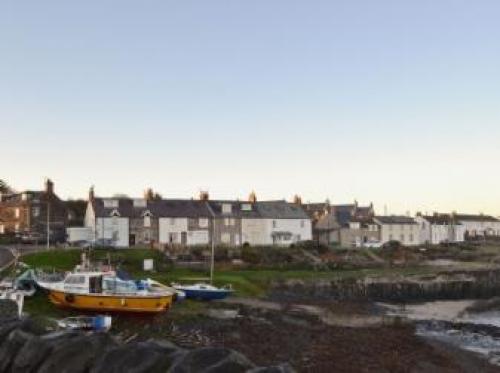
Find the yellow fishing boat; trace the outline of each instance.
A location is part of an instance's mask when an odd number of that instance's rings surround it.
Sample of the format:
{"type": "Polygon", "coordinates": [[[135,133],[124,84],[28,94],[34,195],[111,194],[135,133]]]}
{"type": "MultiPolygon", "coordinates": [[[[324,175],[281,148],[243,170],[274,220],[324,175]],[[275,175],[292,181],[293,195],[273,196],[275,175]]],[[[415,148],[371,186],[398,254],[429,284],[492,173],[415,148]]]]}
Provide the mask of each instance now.
{"type": "Polygon", "coordinates": [[[167,311],[171,307],[174,297],[175,291],[168,289],[161,291],[150,289],[144,284],[137,284],[136,282],[119,279],[113,272],[75,272],[67,275],[63,281],[51,282],[37,281],[38,285],[48,291],[50,301],[57,306],[66,307],[82,310],[125,312],[156,313],[167,311]]]}

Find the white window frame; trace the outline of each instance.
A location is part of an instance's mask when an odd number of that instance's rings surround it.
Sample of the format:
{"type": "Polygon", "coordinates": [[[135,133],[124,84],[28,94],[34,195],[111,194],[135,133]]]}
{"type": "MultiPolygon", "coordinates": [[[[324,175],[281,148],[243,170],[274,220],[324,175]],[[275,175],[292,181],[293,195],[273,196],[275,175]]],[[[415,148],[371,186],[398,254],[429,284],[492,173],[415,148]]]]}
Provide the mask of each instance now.
{"type": "Polygon", "coordinates": [[[209,222],[208,218],[203,218],[201,217],[198,219],[198,223],[199,227],[204,228],[208,228],[209,222]]]}

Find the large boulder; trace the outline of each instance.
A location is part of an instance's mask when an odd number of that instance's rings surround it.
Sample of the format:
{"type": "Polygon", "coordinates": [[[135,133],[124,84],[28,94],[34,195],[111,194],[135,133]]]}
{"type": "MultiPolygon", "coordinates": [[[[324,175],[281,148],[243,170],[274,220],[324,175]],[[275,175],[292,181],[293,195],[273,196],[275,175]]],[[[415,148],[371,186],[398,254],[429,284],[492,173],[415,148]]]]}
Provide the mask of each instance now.
{"type": "Polygon", "coordinates": [[[244,372],[255,367],[245,356],[235,351],[222,348],[199,348],[188,352],[188,353],[176,360],[168,371],[170,373],[192,373],[196,372],[217,373],[229,372],[234,373],[244,372]]]}
{"type": "Polygon", "coordinates": [[[48,334],[40,337],[36,336],[28,340],[20,350],[17,355],[14,361],[11,369],[12,373],[27,373],[36,372],[46,357],[50,355],[54,346],[66,343],[79,335],[77,332],[70,331],[66,332],[57,332],[48,334]]]}
{"type": "Polygon", "coordinates": [[[0,372],[11,372],[11,366],[21,348],[31,339],[34,338],[34,335],[19,329],[14,329],[7,337],[3,342],[0,347],[0,372]]]}
{"type": "Polygon", "coordinates": [[[95,358],[104,354],[110,349],[116,346],[114,340],[107,334],[96,333],[98,334],[86,335],[82,334],[78,336],[66,339],[62,339],[52,347],[51,354],[43,362],[37,371],[40,373],[51,373],[55,372],[62,373],[83,373],[89,371],[93,365],[95,358]]]}
{"type": "Polygon", "coordinates": [[[173,361],[184,355],[186,352],[170,342],[162,341],[149,341],[145,342],[132,343],[113,348],[107,351],[96,363],[90,373],[121,373],[125,372],[130,373],[165,372],[172,365],[173,361]]]}

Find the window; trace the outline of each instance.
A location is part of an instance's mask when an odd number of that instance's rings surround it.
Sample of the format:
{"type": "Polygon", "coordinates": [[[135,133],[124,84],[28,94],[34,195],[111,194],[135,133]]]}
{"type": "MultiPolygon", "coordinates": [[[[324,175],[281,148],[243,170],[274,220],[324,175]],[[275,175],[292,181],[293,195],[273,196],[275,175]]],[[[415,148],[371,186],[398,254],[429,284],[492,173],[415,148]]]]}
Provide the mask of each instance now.
{"type": "Polygon", "coordinates": [[[151,227],[151,217],[146,215],[145,217],[144,215],[144,227],[151,227]]]}
{"type": "Polygon", "coordinates": [[[208,219],[206,218],[199,218],[198,222],[199,226],[199,227],[206,228],[208,227],[208,219]]]}
{"type": "Polygon", "coordinates": [[[223,204],[222,207],[222,213],[226,214],[230,214],[232,211],[232,205],[230,204],[223,204]]]}
{"type": "Polygon", "coordinates": [[[402,234],[400,236],[400,242],[404,242],[405,240],[405,236],[406,235],[402,234]]]}
{"type": "Polygon", "coordinates": [[[170,218],[170,225],[175,225],[176,221],[176,219],[174,218],[170,218]]]}
{"type": "Polygon", "coordinates": [[[274,219],[272,222],[272,227],[275,228],[277,227],[277,223],[274,219]]]}
{"type": "Polygon", "coordinates": [[[143,208],[147,207],[147,201],[144,199],[134,199],[133,201],[133,205],[134,207],[143,208]]]}
{"type": "Polygon", "coordinates": [[[301,220],[300,225],[301,228],[304,228],[305,226],[305,221],[303,220],[301,220]]]}
{"type": "Polygon", "coordinates": [[[412,242],[413,242],[414,238],[413,234],[410,234],[409,237],[409,241],[412,242]]]}
{"type": "Polygon", "coordinates": [[[40,214],[40,207],[33,207],[32,211],[33,217],[38,217],[40,214]]]}
{"type": "Polygon", "coordinates": [[[105,208],[118,208],[118,200],[110,199],[104,199],[103,202],[105,208]]]}
{"type": "Polygon", "coordinates": [[[15,218],[17,218],[17,220],[20,216],[20,208],[16,208],[15,211],[15,218]]]}
{"type": "Polygon", "coordinates": [[[225,218],[224,220],[224,224],[225,226],[229,226],[231,223],[231,219],[229,218],[225,218]]]}
{"type": "Polygon", "coordinates": [[[241,210],[244,211],[251,211],[252,209],[252,208],[251,204],[247,203],[241,205],[241,210]]]}
{"type": "Polygon", "coordinates": [[[151,234],[150,231],[146,230],[145,232],[144,230],[144,240],[146,243],[150,242],[151,238],[151,234]]]}
{"type": "Polygon", "coordinates": [[[229,233],[223,233],[221,236],[221,242],[224,244],[230,244],[231,242],[231,237],[229,233]]]}

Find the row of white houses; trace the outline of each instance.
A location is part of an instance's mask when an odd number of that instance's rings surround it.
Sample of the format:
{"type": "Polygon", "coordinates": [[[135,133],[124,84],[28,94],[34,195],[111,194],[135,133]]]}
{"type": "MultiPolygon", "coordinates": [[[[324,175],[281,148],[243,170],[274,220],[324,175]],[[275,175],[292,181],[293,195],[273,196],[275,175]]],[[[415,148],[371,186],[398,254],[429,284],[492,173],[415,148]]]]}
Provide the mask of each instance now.
{"type": "Polygon", "coordinates": [[[88,240],[105,240],[118,247],[125,247],[151,244],[189,246],[214,244],[219,245],[238,246],[246,244],[251,245],[274,245],[287,246],[298,242],[312,239],[312,231],[311,220],[300,206],[283,200],[275,201],[257,201],[254,196],[248,201],[226,201],[208,200],[208,194],[197,200],[193,199],[184,200],[178,199],[144,198],[140,199],[126,198],[96,198],[91,191],[85,217],[85,228],[74,233],[83,231],[88,240]]]}

